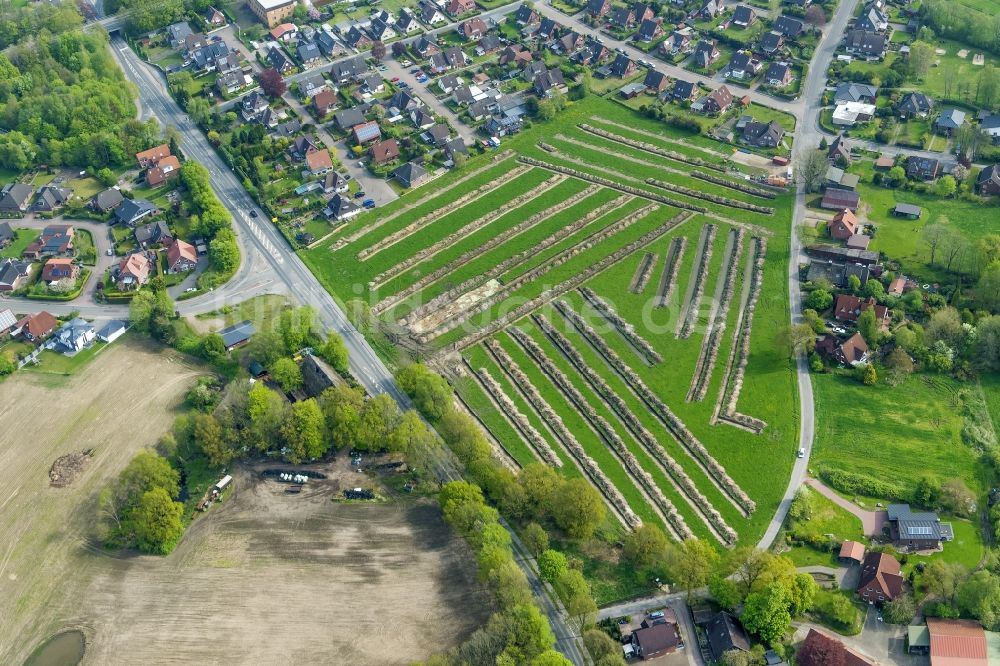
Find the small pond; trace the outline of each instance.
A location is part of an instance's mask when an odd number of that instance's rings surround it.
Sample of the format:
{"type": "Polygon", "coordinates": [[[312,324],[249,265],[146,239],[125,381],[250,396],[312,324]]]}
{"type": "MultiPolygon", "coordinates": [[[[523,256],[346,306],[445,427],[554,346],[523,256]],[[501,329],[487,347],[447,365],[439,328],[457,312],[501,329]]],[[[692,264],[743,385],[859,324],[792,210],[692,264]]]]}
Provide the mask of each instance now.
{"type": "Polygon", "coordinates": [[[24,666],[78,666],[84,655],[86,642],[84,634],[78,630],[69,630],[55,635],[39,646],[27,659],[24,666]]]}

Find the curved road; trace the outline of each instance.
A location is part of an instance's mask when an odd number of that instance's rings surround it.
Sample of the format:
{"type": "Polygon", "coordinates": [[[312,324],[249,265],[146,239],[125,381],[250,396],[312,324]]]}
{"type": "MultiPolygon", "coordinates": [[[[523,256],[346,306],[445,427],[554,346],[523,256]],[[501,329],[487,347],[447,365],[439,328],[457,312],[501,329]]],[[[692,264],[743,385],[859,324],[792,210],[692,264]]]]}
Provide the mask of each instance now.
{"type": "MultiPolygon", "coordinates": [[[[797,120],[792,163],[799,166],[808,152],[817,148],[822,137],[819,129],[818,118],[822,105],[822,94],[826,81],[826,73],[848,21],[853,15],[859,0],[843,0],[829,23],[817,48],[801,93],[803,108],[796,114],[797,120]]],[[[814,436],[815,420],[812,386],[806,358],[801,355],[796,358],[800,420],[799,448],[804,450],[804,457],[796,459],[786,490],[777,510],[758,544],[758,548],[768,549],[777,536],[795,494],[806,478],[814,436]]],[[[791,324],[801,323],[801,299],[798,274],[798,266],[803,257],[798,230],[804,221],[806,210],[806,190],[800,182],[796,191],[796,200],[791,228],[788,285],[790,304],[791,324]]]]}

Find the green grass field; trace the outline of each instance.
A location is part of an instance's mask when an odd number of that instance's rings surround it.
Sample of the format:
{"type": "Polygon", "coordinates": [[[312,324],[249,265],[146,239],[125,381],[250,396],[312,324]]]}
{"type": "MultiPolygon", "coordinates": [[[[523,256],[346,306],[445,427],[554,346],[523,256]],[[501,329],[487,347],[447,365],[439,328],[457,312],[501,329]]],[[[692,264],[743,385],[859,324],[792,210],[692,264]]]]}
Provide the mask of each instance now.
{"type": "Polygon", "coordinates": [[[19,258],[26,247],[34,241],[38,234],[35,230],[29,229],[15,229],[15,237],[11,244],[0,250],[0,257],[7,258],[19,258]]]}
{"type": "Polygon", "coordinates": [[[828,374],[813,376],[817,424],[815,444],[810,464],[815,469],[827,467],[875,475],[911,489],[923,476],[933,476],[942,481],[952,478],[962,479],[974,490],[983,490],[977,454],[961,441],[963,391],[976,390],[974,385],[966,385],[946,377],[915,375],[893,388],[881,383],[874,387],[867,387],[851,378],[828,374]]]}
{"type": "MultiPolygon", "coordinates": [[[[580,292],[565,285],[627,246],[628,252],[582,283],[613,305],[622,319],[643,335],[666,361],[648,366],[621,335],[602,326],[599,335],[675,415],[758,507],[748,518],[700,465],[583,334],[570,325],[549,302],[534,310],[561,333],[642,426],[682,469],[695,488],[741,538],[756,540],[779,502],[794,456],[798,414],[793,371],[770,333],[789,319],[786,274],[791,196],[768,199],[690,176],[724,162],[731,148],[701,136],[694,137],[626,110],[622,105],[593,95],[567,108],[557,118],[503,142],[500,151],[512,150],[515,156],[493,164],[491,152],[434,181],[434,189],[419,188],[372,215],[359,216],[319,246],[299,254],[338,299],[363,298],[396,334],[409,334],[416,356],[435,356],[452,367],[457,356],[443,356],[454,344],[472,369],[484,368],[563,462],[562,472],[570,477],[582,474],[568,451],[485,347],[469,337],[529,300],[550,297],[554,288],[575,311],[594,321],[580,292]],[[768,423],[760,435],[712,420],[726,375],[743,289],[744,271],[754,235],[768,237],[763,289],[756,307],[749,361],[737,409],[768,423]],[[733,270],[733,295],[703,401],[685,401],[704,342],[710,304],[723,277],[728,237],[737,224],[747,225],[741,261],[733,270]],[[695,326],[691,336],[680,340],[674,334],[681,304],[694,277],[701,228],[710,223],[718,225],[695,326]],[[671,239],[683,236],[689,240],[677,274],[671,308],[652,308],[671,239]],[[554,171],[541,166],[523,167],[519,155],[637,190],[625,192],[570,175],[553,181],[554,171]],[[659,255],[645,290],[637,295],[628,289],[646,251],[659,255]],[[580,123],[656,148],[646,150],[583,130],[580,123]],[[683,222],[669,230],[663,226],[683,213],[683,222]],[[745,209],[747,205],[773,207],[773,213],[745,209]],[[646,183],[646,178],[665,182],[668,189],[646,183]],[[706,166],[691,166],[689,158],[704,160],[706,166]],[[655,201],[657,196],[668,197],[675,205],[655,201]],[[399,323],[411,312],[416,319],[399,323]]],[[[628,469],[587,418],[511,336],[501,330],[490,335],[514,361],[642,521],[662,522],[639,477],[628,469]]],[[[716,533],[684,490],[677,486],[618,412],[528,316],[515,322],[569,380],[587,406],[606,423],[695,535],[716,540],[716,533]]],[[[466,368],[451,377],[464,401],[518,465],[538,459],[517,429],[466,368]]],[[[612,585],[599,592],[604,601],[630,592],[612,585]]]]}
{"type": "Polygon", "coordinates": [[[862,182],[858,188],[868,220],[877,225],[877,230],[870,247],[902,262],[908,273],[931,280],[938,278],[940,268],[929,266],[929,250],[922,240],[921,231],[926,224],[940,222],[952,227],[972,242],[984,234],[1000,232],[1000,215],[982,215],[983,204],[961,199],[944,199],[932,194],[922,194],[906,190],[885,188],[862,182]],[[891,210],[898,203],[908,203],[921,206],[924,212],[917,221],[893,216],[891,210]]]}

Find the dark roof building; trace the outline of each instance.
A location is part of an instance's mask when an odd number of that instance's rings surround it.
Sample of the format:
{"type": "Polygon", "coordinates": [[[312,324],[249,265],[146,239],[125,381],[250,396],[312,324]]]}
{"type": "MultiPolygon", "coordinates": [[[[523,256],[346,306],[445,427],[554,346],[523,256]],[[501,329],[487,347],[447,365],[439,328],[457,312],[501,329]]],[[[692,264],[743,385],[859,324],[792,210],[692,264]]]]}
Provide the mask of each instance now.
{"type": "Polygon", "coordinates": [[[227,350],[231,350],[248,342],[250,338],[256,331],[253,323],[248,319],[238,323],[222,329],[218,333],[222,337],[223,343],[227,350]]]}
{"type": "Polygon", "coordinates": [[[800,19],[785,15],[781,15],[774,21],[773,30],[780,33],[786,37],[793,39],[802,33],[804,28],[803,22],[800,19]]]}
{"type": "Polygon", "coordinates": [[[989,196],[1000,195],[1000,165],[993,164],[982,169],[976,179],[976,188],[981,196],[989,196]]]}
{"type": "Polygon", "coordinates": [[[860,577],[857,589],[859,596],[870,603],[880,603],[893,600],[903,592],[903,578],[898,560],[886,553],[872,552],[867,554],[862,564],[860,577]]]}
{"type": "Polygon", "coordinates": [[[934,104],[932,98],[921,92],[910,92],[903,97],[900,103],[898,110],[899,114],[904,117],[926,117],[933,109],[934,104]]]}
{"type": "Polygon", "coordinates": [[[7,212],[25,212],[27,211],[32,192],[32,188],[26,184],[18,183],[9,183],[0,190],[0,211],[7,212]]]}
{"type": "Polygon", "coordinates": [[[719,613],[707,624],[705,628],[709,644],[709,648],[713,661],[720,661],[725,653],[735,650],[746,652],[750,650],[749,640],[740,622],[727,612],[723,611],[719,613]]]}

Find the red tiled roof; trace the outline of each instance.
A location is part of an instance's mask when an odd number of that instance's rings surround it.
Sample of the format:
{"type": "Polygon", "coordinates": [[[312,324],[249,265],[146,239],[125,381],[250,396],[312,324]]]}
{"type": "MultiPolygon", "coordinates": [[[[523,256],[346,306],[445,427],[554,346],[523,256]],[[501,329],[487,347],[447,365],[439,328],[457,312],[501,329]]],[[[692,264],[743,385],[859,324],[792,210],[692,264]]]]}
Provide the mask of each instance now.
{"type": "Polygon", "coordinates": [[[172,243],[167,248],[167,260],[168,266],[172,267],[181,259],[185,259],[195,263],[197,262],[197,255],[195,247],[188,243],[179,239],[174,239],[172,243]]]}
{"type": "Polygon", "coordinates": [[[801,666],[820,666],[828,662],[822,660],[814,656],[814,654],[827,654],[833,651],[839,652],[844,656],[843,666],[873,666],[876,662],[846,646],[840,641],[816,630],[811,628],[805,640],[796,653],[796,661],[801,666]]]}
{"type": "Polygon", "coordinates": [[[930,653],[932,666],[988,666],[986,637],[983,629],[978,623],[967,620],[957,620],[934,618],[926,618],[930,636],[930,653]]]}
{"type": "Polygon", "coordinates": [[[844,541],[840,551],[839,557],[855,559],[859,562],[863,560],[865,551],[865,548],[863,544],[855,541],[844,541]]]}
{"type": "Polygon", "coordinates": [[[171,154],[168,144],[161,144],[161,145],[154,147],[136,154],[136,158],[139,163],[144,166],[148,164],[155,164],[155,163],[171,154]]]}
{"type": "Polygon", "coordinates": [[[310,171],[317,171],[323,168],[329,169],[333,169],[332,160],[329,152],[326,148],[322,150],[314,151],[307,153],[306,158],[307,165],[310,171]]]}
{"type": "Polygon", "coordinates": [[[872,552],[867,555],[862,564],[861,574],[857,590],[862,597],[866,597],[872,601],[880,601],[879,596],[883,597],[885,601],[890,601],[902,592],[903,580],[898,560],[886,553],[872,552]]]}
{"type": "Polygon", "coordinates": [[[27,316],[17,322],[16,327],[22,329],[35,338],[43,337],[55,329],[58,323],[54,316],[44,310],[27,316]]]}

